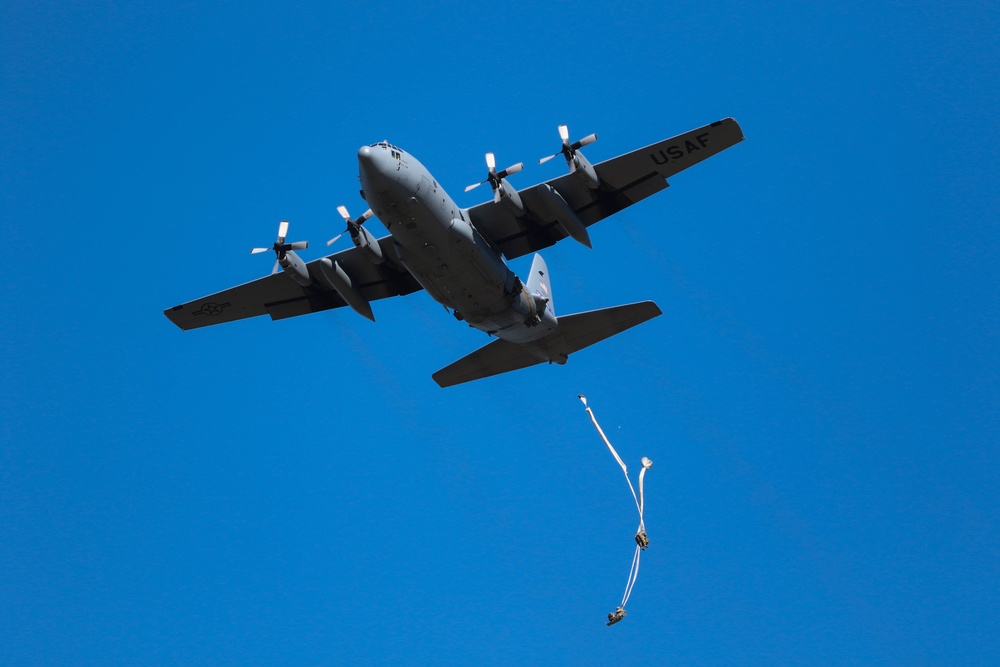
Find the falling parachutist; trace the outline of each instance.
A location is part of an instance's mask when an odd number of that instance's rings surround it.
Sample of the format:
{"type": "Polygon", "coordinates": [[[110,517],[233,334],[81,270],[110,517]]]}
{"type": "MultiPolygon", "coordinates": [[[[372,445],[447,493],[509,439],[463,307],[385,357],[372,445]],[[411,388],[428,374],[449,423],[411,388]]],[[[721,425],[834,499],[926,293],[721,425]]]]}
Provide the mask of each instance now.
{"type": "Polygon", "coordinates": [[[593,412],[587,403],[586,397],[580,393],[579,397],[599,434],[622,469],[636,504],[639,515],[639,525],[635,537],[636,547],[628,580],[621,604],[617,607],[615,612],[608,614],[608,627],[622,620],[626,616],[625,606],[630,596],[638,575],[640,555],[650,544],[645,528],[643,515],[644,509],[644,475],[652,466],[652,461],[647,457],[642,457],[641,462],[642,468],[638,476],[639,490],[638,496],[628,476],[627,467],[602,430],[593,412]]]}

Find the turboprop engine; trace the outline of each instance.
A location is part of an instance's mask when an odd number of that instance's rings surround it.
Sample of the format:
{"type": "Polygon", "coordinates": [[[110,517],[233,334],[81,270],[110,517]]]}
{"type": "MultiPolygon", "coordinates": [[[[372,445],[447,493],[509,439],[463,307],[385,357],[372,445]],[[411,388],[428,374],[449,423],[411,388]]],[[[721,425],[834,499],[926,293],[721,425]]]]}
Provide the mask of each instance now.
{"type": "Polygon", "coordinates": [[[277,239],[271,248],[261,247],[253,248],[251,254],[257,254],[267,252],[272,249],[276,255],[276,261],[272,269],[271,275],[276,274],[279,264],[293,280],[303,286],[309,286],[312,281],[305,263],[298,256],[294,251],[308,248],[308,241],[285,243],[287,233],[289,225],[288,221],[280,221],[277,239]]]}
{"type": "Polygon", "coordinates": [[[345,206],[341,205],[336,208],[347,225],[346,230],[327,242],[328,247],[335,242],[345,233],[349,233],[354,244],[373,264],[380,265],[386,260],[383,256],[381,247],[375,238],[362,224],[374,215],[371,209],[366,210],[358,219],[351,218],[345,206]]]}
{"type": "Polygon", "coordinates": [[[523,162],[515,164],[499,172],[496,171],[496,161],[493,153],[486,153],[486,161],[488,168],[487,178],[480,182],[467,186],[464,191],[468,192],[485,183],[490,183],[494,196],[494,202],[502,204],[513,214],[519,217],[524,215],[524,207],[517,190],[506,183],[505,178],[522,170],[524,166],[523,162]]]}
{"type": "Polygon", "coordinates": [[[568,165],[570,173],[576,174],[590,189],[599,189],[600,181],[595,169],[579,149],[596,141],[598,135],[590,134],[578,141],[570,142],[568,126],[560,125],[558,129],[562,144],[561,151],[540,159],[539,164],[546,162],[559,155],[563,155],[568,165]]]}

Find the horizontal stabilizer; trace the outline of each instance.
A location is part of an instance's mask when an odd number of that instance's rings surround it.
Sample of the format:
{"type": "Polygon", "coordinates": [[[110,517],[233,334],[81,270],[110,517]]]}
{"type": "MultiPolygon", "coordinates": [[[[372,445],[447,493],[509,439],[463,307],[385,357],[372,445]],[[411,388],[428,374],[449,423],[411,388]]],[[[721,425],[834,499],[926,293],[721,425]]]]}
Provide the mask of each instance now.
{"type": "Polygon", "coordinates": [[[658,306],[652,301],[647,301],[558,317],[558,333],[566,345],[565,354],[567,355],[594,344],[662,314],[658,306]]]}
{"type": "Polygon", "coordinates": [[[651,301],[647,301],[558,317],[558,328],[541,340],[524,344],[517,344],[502,340],[494,341],[433,374],[433,379],[443,388],[531,366],[546,361],[564,364],[568,355],[662,314],[658,306],[651,301]]]}
{"type": "Polygon", "coordinates": [[[542,362],[530,353],[525,346],[502,340],[496,340],[479,349],[433,374],[433,378],[442,388],[528,367],[542,362]]]}

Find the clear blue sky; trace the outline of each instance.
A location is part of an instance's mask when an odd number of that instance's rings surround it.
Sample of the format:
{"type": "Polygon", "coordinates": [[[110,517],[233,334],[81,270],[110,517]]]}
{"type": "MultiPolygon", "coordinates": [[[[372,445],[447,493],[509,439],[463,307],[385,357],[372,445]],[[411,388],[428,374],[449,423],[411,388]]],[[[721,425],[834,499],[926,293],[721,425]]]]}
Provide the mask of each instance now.
{"type": "MultiPolygon", "coordinates": [[[[1000,660],[1000,368],[998,350],[999,12],[995,3],[634,3],[279,3],[12,1],[0,5],[0,215],[7,256],[0,340],[0,663],[7,665],[482,664],[997,664],[1000,660]],[[574,356],[565,367],[543,366],[442,391],[430,373],[487,342],[423,294],[375,303],[375,325],[345,309],[279,322],[259,319],[182,333],[163,317],[162,309],[265,274],[271,262],[247,251],[272,241],[278,220],[288,218],[313,259],[340,227],[336,204],[359,213],[356,149],[385,138],[415,154],[463,206],[486,196],[461,190],[484,175],[483,152],[529,166],[510,181],[521,187],[555,176],[565,165],[534,161],[558,148],[557,124],[601,137],[586,153],[598,161],[727,116],[739,119],[748,141],[672,179],[670,189],[592,228],[593,251],[568,241],[545,252],[561,314],[652,298],[665,315],[574,356]],[[576,394],[585,393],[634,475],[644,454],[656,463],[646,478],[649,548],[624,622],[608,629],[603,622],[621,596],[632,552],[635,511],[620,471],[587,420],[576,394]]],[[[524,276],[531,257],[511,263],[524,276]]]]}

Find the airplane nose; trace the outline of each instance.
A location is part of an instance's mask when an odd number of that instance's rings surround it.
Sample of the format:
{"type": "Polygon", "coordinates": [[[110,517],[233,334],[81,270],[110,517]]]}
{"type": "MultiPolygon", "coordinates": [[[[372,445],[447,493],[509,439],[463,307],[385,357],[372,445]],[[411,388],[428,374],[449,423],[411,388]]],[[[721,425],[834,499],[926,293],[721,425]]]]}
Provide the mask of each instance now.
{"type": "Polygon", "coordinates": [[[379,192],[387,190],[390,185],[386,170],[386,151],[380,147],[364,146],[359,149],[358,154],[359,169],[364,191],[372,190],[379,192]]]}
{"type": "Polygon", "coordinates": [[[360,164],[364,167],[371,167],[374,163],[374,152],[372,146],[363,146],[358,151],[358,159],[360,164]]]}

